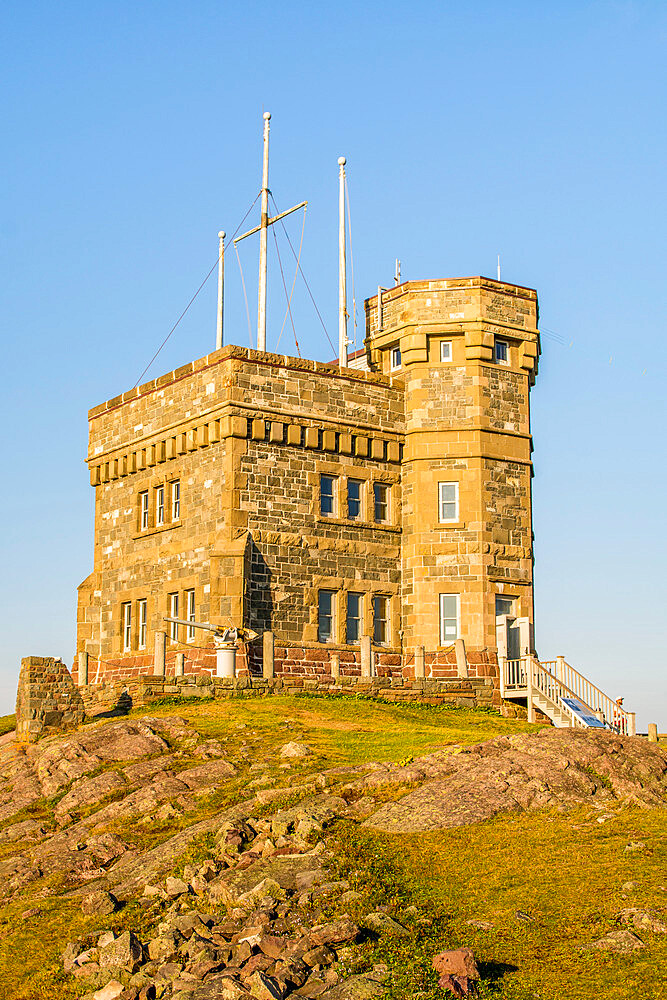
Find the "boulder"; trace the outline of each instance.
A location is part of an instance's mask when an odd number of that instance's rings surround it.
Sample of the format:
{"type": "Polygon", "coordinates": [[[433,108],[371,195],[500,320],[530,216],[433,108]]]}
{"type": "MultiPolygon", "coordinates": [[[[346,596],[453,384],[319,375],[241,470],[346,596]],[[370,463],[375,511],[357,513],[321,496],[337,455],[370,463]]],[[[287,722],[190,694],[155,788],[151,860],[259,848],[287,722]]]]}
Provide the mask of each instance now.
{"type": "Polygon", "coordinates": [[[81,905],[81,910],[86,915],[98,915],[105,916],[114,913],[118,905],[118,901],[114,895],[104,890],[97,890],[84,896],[81,905]]]}
{"type": "Polygon", "coordinates": [[[131,931],[126,931],[100,951],[99,963],[102,968],[110,968],[121,969],[134,974],[141,965],[143,957],[143,949],[141,944],[131,931]]]}
{"type": "Polygon", "coordinates": [[[280,757],[284,759],[301,759],[312,755],[312,750],[306,744],[302,744],[295,742],[289,742],[282,747],[280,751],[280,757]]]}
{"type": "Polygon", "coordinates": [[[586,946],[586,950],[597,950],[620,954],[626,954],[643,949],[645,946],[643,941],[635,934],[628,930],[620,930],[610,932],[599,939],[586,946]]]}

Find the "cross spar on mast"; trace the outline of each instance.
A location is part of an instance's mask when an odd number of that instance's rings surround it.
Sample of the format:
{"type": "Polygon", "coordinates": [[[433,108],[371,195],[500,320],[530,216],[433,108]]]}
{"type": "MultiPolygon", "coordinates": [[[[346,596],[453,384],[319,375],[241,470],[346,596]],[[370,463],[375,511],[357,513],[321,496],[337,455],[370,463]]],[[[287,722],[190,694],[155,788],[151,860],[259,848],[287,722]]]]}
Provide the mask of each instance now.
{"type": "Polygon", "coordinates": [[[269,160],[269,135],[271,114],[267,110],[263,115],[264,121],[263,144],[263,163],[260,232],[260,247],[258,303],[257,350],[266,351],[266,312],[267,290],[267,251],[268,219],[268,182],[269,160]]]}

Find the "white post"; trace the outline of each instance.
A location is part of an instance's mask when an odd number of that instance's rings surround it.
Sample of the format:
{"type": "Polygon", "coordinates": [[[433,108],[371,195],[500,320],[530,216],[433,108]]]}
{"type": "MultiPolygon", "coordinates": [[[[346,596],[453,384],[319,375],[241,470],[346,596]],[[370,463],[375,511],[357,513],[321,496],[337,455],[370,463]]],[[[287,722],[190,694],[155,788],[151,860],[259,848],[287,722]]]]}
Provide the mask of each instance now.
{"type": "Polygon", "coordinates": [[[174,677],[180,677],[184,676],[185,658],[185,654],[182,652],[178,652],[175,657],[174,672],[174,677]]]}
{"type": "Polygon", "coordinates": [[[88,685],[88,672],[89,668],[88,657],[88,652],[84,651],[80,651],[78,654],[78,674],[77,676],[78,686],[83,686],[88,685]]]}
{"type": "Polygon", "coordinates": [[[166,658],[166,633],[162,631],[156,631],[154,635],[154,667],[153,672],[154,676],[165,676],[166,658]]]}
{"type": "Polygon", "coordinates": [[[263,633],[263,675],[264,679],[274,679],[274,658],[275,654],[274,639],[274,633],[268,630],[263,633]]]}
{"type": "Polygon", "coordinates": [[[368,679],[372,677],[372,656],[371,637],[368,635],[363,635],[360,642],[361,652],[361,679],[368,679]]]}
{"type": "Polygon", "coordinates": [[[636,735],[636,712],[627,712],[628,724],[628,730],[627,735],[632,736],[636,735]]]}
{"type": "Polygon", "coordinates": [[[216,350],[220,350],[223,345],[223,321],[224,299],[224,241],[226,233],[223,231],[218,232],[219,242],[219,256],[218,279],[217,323],[216,332],[216,350]]]}
{"type": "Polygon", "coordinates": [[[267,245],[268,223],[268,186],[269,164],[269,124],[271,116],[270,112],[264,112],[263,155],[263,165],[261,207],[259,279],[258,294],[258,310],[257,351],[266,351],[266,311],[267,289],[267,245]]]}
{"type": "Polygon", "coordinates": [[[425,679],[425,652],[423,646],[416,646],[414,657],[415,667],[415,679],[425,679]]]}
{"type": "Polygon", "coordinates": [[[339,367],[346,367],[348,363],[347,314],[346,279],[346,240],[345,217],[345,170],[346,158],[342,156],[338,158],[339,170],[339,367]]]}

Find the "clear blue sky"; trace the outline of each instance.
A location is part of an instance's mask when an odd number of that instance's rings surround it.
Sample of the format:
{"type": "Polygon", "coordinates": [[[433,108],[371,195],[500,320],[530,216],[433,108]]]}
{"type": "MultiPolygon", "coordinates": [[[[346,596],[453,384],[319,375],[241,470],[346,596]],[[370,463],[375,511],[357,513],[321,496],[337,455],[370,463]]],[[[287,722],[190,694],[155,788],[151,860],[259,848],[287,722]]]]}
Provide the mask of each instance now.
{"type": "MultiPolygon", "coordinates": [[[[667,7],[661,2],[370,3],[44,2],[23,1],[0,6],[0,70],[3,147],[0,194],[0,317],[4,358],[3,415],[1,711],[12,709],[20,656],[31,654],[74,655],[76,587],[92,567],[93,496],[85,465],[88,407],[131,387],[217,257],[217,229],[233,231],[260,187],[261,111],[272,111],[271,186],[280,209],[309,198],[302,263],[333,340],[336,327],[337,156],[347,155],[357,302],[392,280],[395,256],[401,257],[405,279],[494,273],[500,251],[504,279],[538,289],[544,335],[541,368],[533,399],[537,643],[542,658],[562,653],[607,691],[667,731],[665,558],[666,374],[665,210],[667,7]]],[[[215,278],[211,279],[150,372],[157,374],[208,352],[214,344],[215,278]]],[[[293,304],[303,355],[328,359],[332,354],[310,302],[298,285],[293,304]]],[[[246,345],[248,333],[238,266],[228,255],[226,339],[246,345]]],[[[275,346],[284,311],[279,271],[272,257],[269,278],[269,347],[275,346]]],[[[240,249],[253,317],[256,303],[256,243],[240,249]]],[[[294,265],[283,239],[282,254],[289,283],[294,265]]],[[[295,353],[289,323],[280,350],[295,353]]],[[[298,243],[301,222],[293,218],[288,229],[298,243]]]]}

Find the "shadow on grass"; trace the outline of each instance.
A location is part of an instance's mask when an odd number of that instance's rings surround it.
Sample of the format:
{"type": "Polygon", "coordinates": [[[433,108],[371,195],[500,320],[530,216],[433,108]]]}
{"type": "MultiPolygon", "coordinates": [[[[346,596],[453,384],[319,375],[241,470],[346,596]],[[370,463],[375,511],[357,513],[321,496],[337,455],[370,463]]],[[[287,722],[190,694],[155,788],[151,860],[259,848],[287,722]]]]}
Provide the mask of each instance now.
{"type": "Polygon", "coordinates": [[[518,966],[508,963],[497,961],[478,961],[478,967],[481,978],[488,986],[496,987],[501,986],[505,977],[509,974],[519,971],[518,966]]]}

